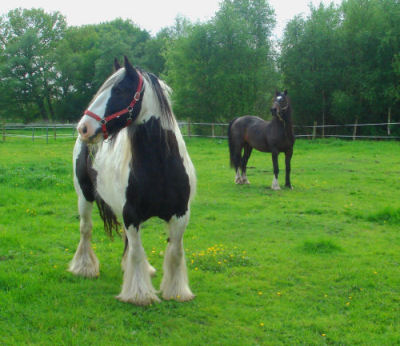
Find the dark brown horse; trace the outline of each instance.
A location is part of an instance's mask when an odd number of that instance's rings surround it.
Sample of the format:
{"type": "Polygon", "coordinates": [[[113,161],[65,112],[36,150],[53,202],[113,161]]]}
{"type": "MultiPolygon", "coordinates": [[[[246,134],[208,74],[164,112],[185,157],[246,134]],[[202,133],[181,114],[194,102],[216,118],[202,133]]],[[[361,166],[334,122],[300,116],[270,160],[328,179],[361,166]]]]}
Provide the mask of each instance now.
{"type": "Polygon", "coordinates": [[[279,172],[278,161],[278,156],[280,152],[285,152],[286,174],[286,179],[285,186],[289,188],[293,188],[290,181],[291,159],[293,152],[293,147],[295,140],[291,117],[291,106],[289,97],[287,95],[287,89],[282,93],[276,92],[271,110],[272,116],[272,121],[267,121],[255,116],[243,116],[235,119],[229,124],[228,133],[231,166],[236,170],[235,184],[249,184],[246,174],[246,167],[253,148],[263,152],[271,152],[274,171],[274,177],[271,188],[274,190],[279,190],[278,176],[279,172]]]}

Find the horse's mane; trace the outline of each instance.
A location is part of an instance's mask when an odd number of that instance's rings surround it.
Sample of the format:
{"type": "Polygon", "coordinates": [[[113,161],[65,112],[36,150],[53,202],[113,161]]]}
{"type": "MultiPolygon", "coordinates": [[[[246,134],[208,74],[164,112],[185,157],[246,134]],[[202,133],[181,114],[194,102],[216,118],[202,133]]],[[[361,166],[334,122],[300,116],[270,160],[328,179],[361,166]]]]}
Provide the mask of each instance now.
{"type": "Polygon", "coordinates": [[[161,112],[161,118],[169,124],[172,124],[174,118],[170,104],[169,97],[171,90],[164,82],[158,79],[154,74],[143,71],[138,69],[150,84],[156,95],[159,105],[161,112]]]}

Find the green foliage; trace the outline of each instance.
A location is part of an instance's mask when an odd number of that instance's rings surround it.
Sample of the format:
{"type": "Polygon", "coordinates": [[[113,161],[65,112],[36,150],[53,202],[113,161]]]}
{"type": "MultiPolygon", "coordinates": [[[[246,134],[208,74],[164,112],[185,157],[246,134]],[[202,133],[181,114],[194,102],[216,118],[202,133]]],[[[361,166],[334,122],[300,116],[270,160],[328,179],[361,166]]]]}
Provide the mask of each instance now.
{"type": "Polygon", "coordinates": [[[1,23],[0,40],[2,46],[0,64],[0,91],[2,95],[0,103],[0,112],[2,117],[6,117],[7,113],[16,113],[25,120],[31,120],[36,118],[49,119],[54,119],[53,101],[57,96],[56,84],[57,74],[54,55],[58,42],[62,39],[66,26],[65,18],[59,13],[47,14],[41,9],[24,10],[16,9],[3,16],[1,23]]]}
{"type": "Polygon", "coordinates": [[[169,46],[166,55],[166,79],[175,91],[173,95],[176,112],[179,118],[191,118],[197,121],[227,121],[236,116],[247,114],[258,114],[264,116],[268,115],[268,107],[271,94],[277,82],[274,67],[272,44],[270,39],[272,29],[275,23],[273,11],[265,0],[255,1],[242,0],[232,1],[227,0],[221,3],[221,7],[214,18],[205,24],[186,24],[181,33],[169,46]]]}
{"type": "Polygon", "coordinates": [[[396,70],[396,57],[400,50],[400,9],[396,0],[346,0],[339,6],[330,5],[326,7],[321,4],[318,8],[311,7],[311,14],[309,18],[296,17],[287,25],[282,43],[282,51],[280,62],[285,82],[289,87],[295,107],[297,122],[311,124],[315,119],[319,123],[353,123],[356,119],[360,122],[385,122],[390,108],[397,115],[400,109],[400,100],[398,92],[399,80],[396,70]]]}
{"type": "MultiPolygon", "coordinates": [[[[293,120],[299,125],[326,124],[400,121],[400,7],[397,0],[343,0],[340,5],[310,5],[309,17],[295,16],[286,26],[283,38],[280,42],[273,42],[272,33],[275,23],[275,13],[268,0],[224,0],[213,18],[204,23],[193,23],[182,17],[178,17],[174,26],[163,29],[154,37],[130,20],[116,19],[102,24],[68,28],[61,13],[46,13],[40,9],[16,9],[0,18],[0,119],[12,121],[77,121],[98,88],[111,73],[114,57],[121,59],[126,54],[135,65],[165,78],[175,92],[172,94],[176,116],[184,121],[188,118],[195,122],[227,122],[237,116],[252,114],[268,118],[272,95],[276,89],[288,89],[293,103],[293,120]]],[[[363,135],[379,133],[383,131],[363,128],[363,135]]]]}
{"type": "MultiPolygon", "coordinates": [[[[269,154],[254,151],[249,162],[248,176],[251,186],[234,185],[234,171],[229,168],[227,141],[191,138],[186,142],[198,176],[198,191],[191,208],[191,219],[183,240],[191,287],[196,296],[193,301],[185,303],[166,301],[145,308],[119,302],[115,297],[121,288],[122,274],[120,264],[124,245],[121,239],[109,240],[94,207],[93,248],[101,263],[100,276],[93,280],[74,276],[66,270],[79,241],[79,222],[76,197],[72,180],[72,139],[58,139],[46,145],[44,139],[32,143],[30,139],[8,138],[0,146],[0,328],[0,343],[6,345],[36,344],[45,345],[186,345],[301,345],[378,345],[397,344],[400,337],[399,300],[399,263],[400,239],[398,221],[368,220],[367,217],[378,213],[397,215],[399,210],[398,155],[399,144],[395,142],[379,142],[327,140],[296,142],[292,170],[293,190],[272,191],[269,187],[272,180],[272,163],[269,154]],[[47,187],[44,180],[52,183],[47,187]]],[[[160,286],[167,235],[164,222],[153,218],[144,224],[141,233],[148,260],[159,271],[153,281],[155,289],[160,286]]],[[[284,167],[284,158],[280,156],[280,166],[284,167]]],[[[279,180],[284,181],[282,168],[279,180]]]]}

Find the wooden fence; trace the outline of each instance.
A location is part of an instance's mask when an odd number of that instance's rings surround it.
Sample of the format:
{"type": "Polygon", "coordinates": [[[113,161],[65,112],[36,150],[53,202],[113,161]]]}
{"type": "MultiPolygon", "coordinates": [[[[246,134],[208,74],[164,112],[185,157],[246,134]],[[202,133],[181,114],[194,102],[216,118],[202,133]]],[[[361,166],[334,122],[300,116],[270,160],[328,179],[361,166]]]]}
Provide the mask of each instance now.
{"type": "MultiPolygon", "coordinates": [[[[383,123],[328,125],[319,125],[315,122],[313,125],[301,126],[297,125],[293,127],[297,138],[305,138],[310,139],[336,137],[337,138],[345,138],[354,140],[358,139],[387,140],[399,140],[400,136],[395,135],[392,133],[400,133],[399,122],[383,123]],[[374,135],[364,133],[369,133],[374,132],[374,135]],[[361,131],[366,128],[368,131],[361,131]]],[[[53,140],[77,137],[76,124],[21,124],[3,123],[1,126],[2,139],[4,142],[8,138],[18,137],[23,138],[30,138],[33,142],[37,140],[45,140],[47,144],[51,140],[53,140]]],[[[183,135],[190,137],[201,137],[226,139],[228,124],[224,123],[201,123],[186,121],[184,122],[178,122],[183,135]]]]}

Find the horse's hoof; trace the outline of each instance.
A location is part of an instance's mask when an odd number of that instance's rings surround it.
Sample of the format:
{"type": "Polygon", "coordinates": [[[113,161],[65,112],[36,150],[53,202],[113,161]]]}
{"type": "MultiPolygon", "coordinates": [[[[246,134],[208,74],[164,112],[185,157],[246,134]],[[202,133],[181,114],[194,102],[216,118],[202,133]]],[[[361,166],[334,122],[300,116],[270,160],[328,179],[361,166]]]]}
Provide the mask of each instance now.
{"type": "Polygon", "coordinates": [[[243,184],[243,180],[242,182],[241,178],[236,178],[235,180],[235,184],[240,184],[238,185],[243,184]]]}
{"type": "Polygon", "coordinates": [[[174,294],[174,295],[163,292],[162,297],[165,300],[175,300],[179,302],[184,302],[192,300],[196,297],[195,296],[190,290],[191,289],[185,289],[179,294],[174,294]]]}
{"type": "Polygon", "coordinates": [[[160,299],[154,294],[149,293],[144,295],[134,295],[130,296],[122,293],[114,298],[122,302],[129,303],[139,306],[146,306],[150,305],[154,303],[159,303],[160,299]]]}

